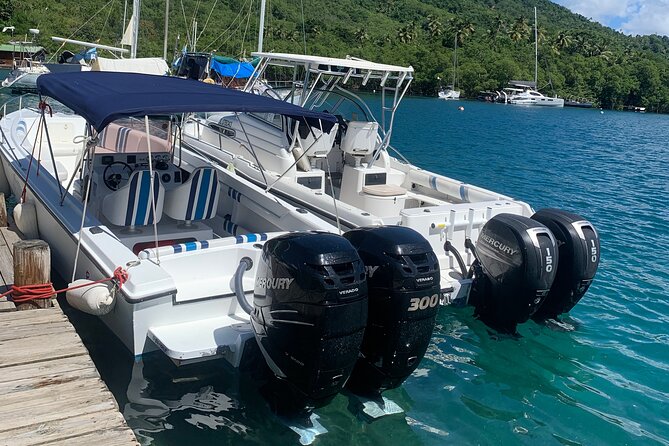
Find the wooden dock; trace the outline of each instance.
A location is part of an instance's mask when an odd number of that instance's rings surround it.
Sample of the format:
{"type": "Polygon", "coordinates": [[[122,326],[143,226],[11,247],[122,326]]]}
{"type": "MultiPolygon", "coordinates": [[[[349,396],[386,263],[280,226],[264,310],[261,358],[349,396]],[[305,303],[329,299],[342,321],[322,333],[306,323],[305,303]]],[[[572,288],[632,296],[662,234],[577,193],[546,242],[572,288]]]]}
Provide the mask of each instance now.
{"type": "MultiPolygon", "coordinates": [[[[52,308],[21,311],[14,311],[13,304],[4,299],[0,303],[0,445],[16,446],[29,445],[87,445],[103,446],[138,445],[136,437],[125,421],[112,394],[102,380],[83,343],[56,300],[52,308]]],[[[0,227],[0,294],[13,284],[13,243],[21,239],[20,234],[13,228],[0,227]]]]}

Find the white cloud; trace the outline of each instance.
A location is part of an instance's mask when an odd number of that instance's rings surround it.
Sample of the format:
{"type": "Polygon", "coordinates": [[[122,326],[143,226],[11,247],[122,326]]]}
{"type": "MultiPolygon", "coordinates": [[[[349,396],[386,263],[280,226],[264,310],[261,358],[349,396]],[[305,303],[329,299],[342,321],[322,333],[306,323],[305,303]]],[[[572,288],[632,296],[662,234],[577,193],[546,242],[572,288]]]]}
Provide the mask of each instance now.
{"type": "Polygon", "coordinates": [[[610,27],[628,34],[652,34],[669,35],[669,0],[553,0],[554,2],[562,5],[573,11],[610,27]]]}

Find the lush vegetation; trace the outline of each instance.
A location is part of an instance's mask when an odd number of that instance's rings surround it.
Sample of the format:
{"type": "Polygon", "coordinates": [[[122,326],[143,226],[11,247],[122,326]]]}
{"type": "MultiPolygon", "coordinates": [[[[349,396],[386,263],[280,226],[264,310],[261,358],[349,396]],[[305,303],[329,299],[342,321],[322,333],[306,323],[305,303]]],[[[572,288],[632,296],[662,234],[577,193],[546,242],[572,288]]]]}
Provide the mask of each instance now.
{"type": "MultiPolygon", "coordinates": [[[[538,83],[542,91],[566,97],[591,99],[606,108],[619,108],[627,105],[644,106],[653,111],[669,112],[669,39],[665,36],[627,36],[591,21],[547,0],[340,0],[336,2],[321,0],[268,0],[264,50],[336,56],[350,55],[387,63],[414,66],[416,73],[412,93],[434,95],[440,84],[451,83],[453,78],[453,53],[456,40],[458,61],[457,76],[459,87],[467,97],[475,97],[481,90],[499,90],[512,79],[534,79],[534,5],[538,10],[539,70],[538,83]]],[[[123,27],[124,0],[0,0],[0,19],[3,25],[15,25],[17,34],[36,27],[41,29],[40,42],[54,54],[60,48],[47,38],[54,35],[115,45],[119,42],[123,27]]],[[[193,35],[193,20],[198,21],[196,49],[239,57],[248,56],[257,46],[259,0],[171,0],[168,60],[193,35]]],[[[164,0],[142,0],[139,56],[154,56],[163,54],[164,0]]]]}

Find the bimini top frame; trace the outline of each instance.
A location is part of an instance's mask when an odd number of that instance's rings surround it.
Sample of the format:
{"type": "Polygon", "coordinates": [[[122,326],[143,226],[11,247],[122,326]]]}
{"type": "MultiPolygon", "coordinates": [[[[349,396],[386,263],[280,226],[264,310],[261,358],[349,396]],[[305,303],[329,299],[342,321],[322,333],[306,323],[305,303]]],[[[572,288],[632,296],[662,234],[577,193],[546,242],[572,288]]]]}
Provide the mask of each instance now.
{"type": "Polygon", "coordinates": [[[254,52],[251,56],[260,58],[255,71],[245,87],[245,91],[251,92],[263,78],[268,67],[273,66],[294,68],[294,77],[298,75],[298,68],[303,68],[302,79],[294,79],[293,85],[300,81],[303,90],[299,96],[299,104],[303,106],[309,102],[312,109],[324,101],[328,94],[336,88],[342,88],[339,84],[346,85],[351,78],[361,79],[362,85],[366,85],[370,79],[378,80],[382,95],[381,110],[381,127],[383,139],[378,149],[385,150],[390,143],[395,114],[400,102],[406,93],[413,79],[414,68],[377,63],[348,56],[344,59],[306,55],[264,52],[254,52]],[[392,102],[388,96],[392,97],[392,102]]]}

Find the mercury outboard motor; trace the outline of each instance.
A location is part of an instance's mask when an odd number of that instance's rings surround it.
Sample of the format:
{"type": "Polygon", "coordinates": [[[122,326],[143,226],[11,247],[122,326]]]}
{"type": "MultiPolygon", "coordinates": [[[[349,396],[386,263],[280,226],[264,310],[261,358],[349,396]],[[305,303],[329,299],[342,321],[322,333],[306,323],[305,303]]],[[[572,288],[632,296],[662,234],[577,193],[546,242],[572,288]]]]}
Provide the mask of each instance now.
{"type": "Polygon", "coordinates": [[[547,296],[556,275],[558,259],[557,245],[552,233],[541,223],[526,217],[510,214],[499,214],[488,221],[481,230],[475,247],[476,260],[472,266],[474,275],[469,301],[475,308],[475,315],[488,325],[501,332],[515,333],[517,324],[527,320],[535,313],[547,296]]]}
{"type": "Polygon", "coordinates": [[[558,243],[559,259],[556,278],[545,301],[533,316],[535,320],[540,321],[556,317],[560,314],[570,311],[587,291],[594,278],[598,267],[600,255],[600,242],[598,234],[593,225],[580,216],[566,211],[555,209],[542,209],[533,215],[532,219],[544,224],[554,235],[558,243]]]}
{"type": "Polygon", "coordinates": [[[369,318],[358,360],[347,387],[355,393],[376,397],[384,390],[398,387],[417,367],[425,353],[430,341],[439,305],[440,276],[438,260],[428,241],[418,233],[410,228],[398,226],[383,226],[354,229],[343,234],[357,250],[364,263],[367,274],[369,305],[369,318]]]}
{"type": "Polygon", "coordinates": [[[257,271],[254,293],[254,306],[251,319],[257,342],[269,367],[279,381],[273,391],[277,404],[274,408],[281,412],[296,412],[326,405],[342,388],[348,379],[357,359],[367,320],[367,286],[363,264],[357,252],[345,238],[327,233],[290,233],[270,240],[265,243],[257,271]]]}

